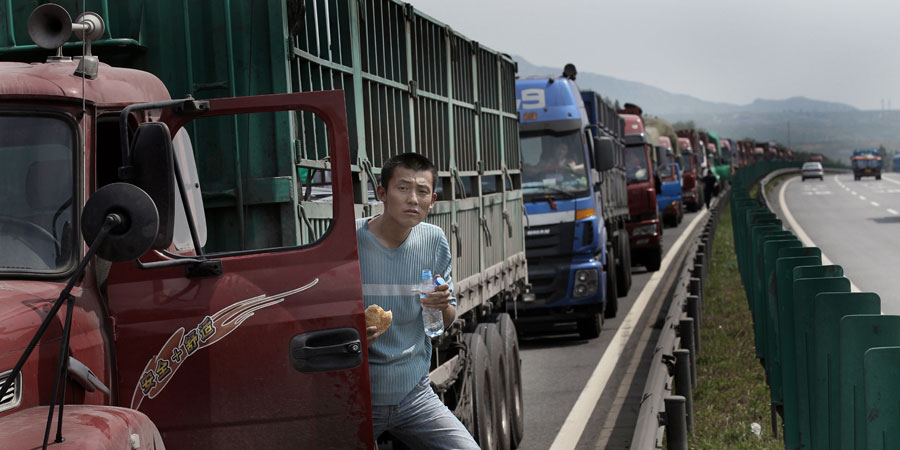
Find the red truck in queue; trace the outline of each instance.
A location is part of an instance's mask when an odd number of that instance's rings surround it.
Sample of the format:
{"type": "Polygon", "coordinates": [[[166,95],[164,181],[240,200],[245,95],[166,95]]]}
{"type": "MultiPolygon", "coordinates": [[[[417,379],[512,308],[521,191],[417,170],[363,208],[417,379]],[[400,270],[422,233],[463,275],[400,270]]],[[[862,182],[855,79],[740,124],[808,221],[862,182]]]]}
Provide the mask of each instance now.
{"type": "Polygon", "coordinates": [[[658,210],[656,180],[651,159],[651,146],[646,135],[640,109],[634,105],[626,104],[624,109],[619,112],[625,123],[626,164],[628,197],[630,218],[626,225],[630,238],[632,261],[634,265],[644,265],[650,271],[658,271],[662,258],[662,224],[658,210]]]}
{"type": "Polygon", "coordinates": [[[692,212],[697,211],[703,203],[703,194],[697,182],[701,177],[699,170],[700,170],[690,139],[686,137],[678,137],[678,152],[680,156],[680,161],[683,172],[683,199],[688,210],[692,212]]]}
{"type": "MultiPolygon", "coordinates": [[[[0,63],[0,151],[5,199],[0,205],[0,336],[0,436],[5,450],[34,449],[53,441],[51,448],[107,449],[220,448],[271,449],[306,448],[374,448],[363,305],[355,235],[353,195],[336,195],[352,192],[344,94],[337,91],[202,100],[172,98],[163,83],[151,73],[101,64],[94,56],[77,59],[55,58],[52,63],[0,63]],[[203,203],[187,130],[196,119],[284,111],[312,111],[327,125],[335,219],[328,235],[314,245],[205,255],[203,203]]],[[[59,32],[69,15],[57,5],[43,5],[35,22],[44,26],[35,41],[45,48],[58,48],[70,37],[59,32]]],[[[73,24],[88,42],[103,34],[103,24],[88,13],[73,24]]]]}

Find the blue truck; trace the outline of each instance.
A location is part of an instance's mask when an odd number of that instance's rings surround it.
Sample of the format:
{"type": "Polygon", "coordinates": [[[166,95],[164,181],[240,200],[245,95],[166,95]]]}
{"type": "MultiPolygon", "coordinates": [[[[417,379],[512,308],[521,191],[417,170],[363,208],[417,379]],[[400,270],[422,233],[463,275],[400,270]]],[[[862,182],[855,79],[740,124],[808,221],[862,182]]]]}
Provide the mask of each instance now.
{"type": "Polygon", "coordinates": [[[657,199],[658,209],[665,224],[675,228],[682,222],[684,205],[682,188],[683,184],[680,166],[678,163],[665,163],[658,168],[657,172],[660,182],[660,188],[657,194],[657,199]]]}
{"type": "Polygon", "coordinates": [[[626,294],[630,283],[630,260],[625,222],[628,212],[624,165],[624,124],[612,108],[594,93],[581,93],[575,82],[576,70],[568,64],[561,77],[535,77],[516,80],[517,107],[520,121],[520,145],[523,162],[522,186],[525,209],[525,243],[531,289],[515,307],[516,326],[523,330],[574,322],[581,337],[588,339],[599,336],[604,318],[616,315],[617,296],[626,294]],[[588,98],[589,111],[583,98],[588,98]]]}

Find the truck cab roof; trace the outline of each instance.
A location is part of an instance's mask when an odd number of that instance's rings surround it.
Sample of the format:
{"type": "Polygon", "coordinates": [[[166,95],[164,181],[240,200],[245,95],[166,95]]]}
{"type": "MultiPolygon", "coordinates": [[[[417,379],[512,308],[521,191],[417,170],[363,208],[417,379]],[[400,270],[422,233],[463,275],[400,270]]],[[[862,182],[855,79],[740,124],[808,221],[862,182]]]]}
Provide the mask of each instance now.
{"type": "Polygon", "coordinates": [[[625,120],[625,141],[627,145],[636,144],[648,143],[643,122],[640,116],[632,114],[619,114],[625,120]]]}
{"type": "Polygon", "coordinates": [[[98,77],[93,80],[86,80],[73,74],[77,66],[77,61],[29,64],[16,62],[0,62],[0,98],[17,97],[41,98],[60,97],[81,101],[82,83],[84,81],[85,101],[96,104],[123,104],[170,99],[168,91],[160,79],[149,73],[137,70],[110,66],[101,62],[98,77]]]}
{"type": "Polygon", "coordinates": [[[580,129],[584,115],[584,107],[579,89],[573,81],[563,77],[557,78],[544,76],[516,80],[516,95],[517,107],[520,117],[520,128],[524,131],[549,128],[558,132],[573,129],[580,129]]]}

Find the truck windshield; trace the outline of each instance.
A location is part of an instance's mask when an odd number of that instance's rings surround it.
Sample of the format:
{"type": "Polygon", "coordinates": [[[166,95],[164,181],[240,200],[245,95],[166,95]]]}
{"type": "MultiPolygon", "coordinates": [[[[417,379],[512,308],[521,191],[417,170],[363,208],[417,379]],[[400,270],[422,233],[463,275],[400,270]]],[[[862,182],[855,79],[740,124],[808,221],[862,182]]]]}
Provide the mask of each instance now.
{"type": "Polygon", "coordinates": [[[649,172],[645,149],[643,145],[626,146],[626,164],[627,184],[633,184],[649,181],[649,172]]]}
{"type": "Polygon", "coordinates": [[[680,160],[681,167],[682,167],[684,171],[691,171],[693,168],[693,159],[691,154],[682,154],[680,160]]]}
{"type": "Polygon", "coordinates": [[[43,116],[16,116],[0,114],[0,178],[0,268],[0,272],[56,272],[69,266],[76,243],[74,238],[73,177],[73,159],[75,143],[74,131],[70,124],[59,118],[43,116]]]}
{"type": "Polygon", "coordinates": [[[672,168],[675,166],[665,165],[658,168],[658,175],[662,181],[677,181],[677,176],[672,168]]]}
{"type": "Polygon", "coordinates": [[[547,195],[571,198],[587,195],[588,189],[587,168],[582,134],[578,130],[560,134],[545,132],[521,135],[521,151],[524,164],[523,171],[523,195],[547,195]]]}

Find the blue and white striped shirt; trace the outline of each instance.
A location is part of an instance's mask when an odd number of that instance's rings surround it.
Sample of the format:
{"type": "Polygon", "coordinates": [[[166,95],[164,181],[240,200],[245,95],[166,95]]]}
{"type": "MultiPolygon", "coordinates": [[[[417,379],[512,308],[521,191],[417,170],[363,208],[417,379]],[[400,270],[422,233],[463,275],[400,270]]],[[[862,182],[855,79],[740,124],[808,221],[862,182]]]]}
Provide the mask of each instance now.
{"type": "MultiPolygon", "coordinates": [[[[383,245],[369,229],[369,217],[356,220],[360,265],[364,301],[366,306],[376,304],[393,313],[392,326],[368,348],[370,372],[372,403],[378,406],[397,405],[429,371],[432,347],[430,338],[425,335],[422,310],[418,294],[412,291],[420,284],[422,269],[429,269],[435,274],[441,274],[452,290],[450,248],[441,228],[424,222],[413,227],[405,241],[395,249],[390,249],[383,245]]],[[[456,299],[451,297],[451,304],[456,305],[456,299]]]]}

